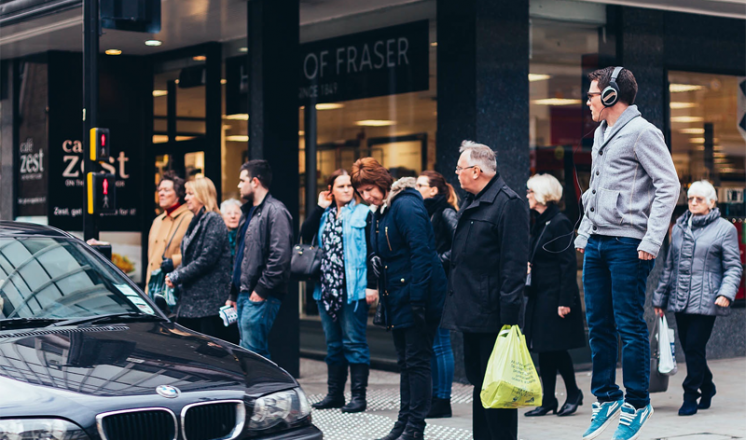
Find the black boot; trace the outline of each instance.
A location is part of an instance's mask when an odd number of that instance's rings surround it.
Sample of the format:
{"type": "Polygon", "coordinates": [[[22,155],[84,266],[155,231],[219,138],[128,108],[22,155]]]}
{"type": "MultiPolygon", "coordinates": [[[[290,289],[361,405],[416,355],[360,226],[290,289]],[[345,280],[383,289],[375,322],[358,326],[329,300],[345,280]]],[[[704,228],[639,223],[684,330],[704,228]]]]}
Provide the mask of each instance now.
{"type": "Polygon", "coordinates": [[[433,397],[431,404],[431,408],[426,418],[447,418],[452,417],[452,412],[450,399],[444,399],[433,397]]]}
{"type": "Polygon", "coordinates": [[[347,378],[347,365],[328,365],[328,395],[321,401],[311,406],[317,409],[323,409],[340,408],[345,405],[344,392],[345,385],[347,378]]]}
{"type": "Polygon", "coordinates": [[[392,429],[386,436],[376,440],[398,440],[404,431],[407,423],[397,420],[392,429]]]}
{"type": "Polygon", "coordinates": [[[570,415],[576,412],[579,406],[583,405],[583,396],[582,391],[578,389],[576,393],[572,396],[568,395],[568,397],[566,401],[561,408],[557,415],[562,417],[570,415]]]}
{"type": "Polygon", "coordinates": [[[366,390],[368,382],[369,372],[369,366],[366,364],[350,364],[351,392],[351,399],[349,403],[341,409],[343,413],[351,413],[364,412],[367,406],[366,397],[366,390]]]}
{"type": "Polygon", "coordinates": [[[551,412],[557,415],[558,403],[556,399],[553,401],[544,403],[543,405],[535,409],[525,413],[524,416],[528,417],[532,417],[543,416],[551,412]]]}
{"type": "Polygon", "coordinates": [[[410,425],[411,426],[407,426],[405,430],[397,440],[423,440],[424,436],[424,428],[416,428],[410,425]]]}

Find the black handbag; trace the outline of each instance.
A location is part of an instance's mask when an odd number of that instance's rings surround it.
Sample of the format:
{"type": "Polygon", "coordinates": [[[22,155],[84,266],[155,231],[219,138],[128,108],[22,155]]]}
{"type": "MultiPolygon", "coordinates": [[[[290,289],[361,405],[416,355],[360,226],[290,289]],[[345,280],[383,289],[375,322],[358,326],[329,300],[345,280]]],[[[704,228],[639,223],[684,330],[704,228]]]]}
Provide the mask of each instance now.
{"type": "Polygon", "coordinates": [[[385,276],[386,278],[385,272],[382,271],[378,281],[379,299],[378,304],[373,320],[373,325],[384,327],[389,330],[387,309],[385,300],[387,295],[385,290],[386,282],[385,276]]]}
{"type": "Polygon", "coordinates": [[[320,269],[323,249],[316,245],[316,235],[310,244],[304,244],[300,243],[294,246],[291,261],[291,278],[300,281],[312,281],[320,279],[320,269]]]}

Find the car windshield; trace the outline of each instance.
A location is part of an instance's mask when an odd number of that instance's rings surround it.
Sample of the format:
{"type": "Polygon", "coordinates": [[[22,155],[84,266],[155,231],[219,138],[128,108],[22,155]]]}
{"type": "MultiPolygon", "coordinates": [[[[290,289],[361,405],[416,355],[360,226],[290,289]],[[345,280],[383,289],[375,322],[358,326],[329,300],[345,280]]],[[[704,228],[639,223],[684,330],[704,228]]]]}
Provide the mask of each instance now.
{"type": "Polygon", "coordinates": [[[129,283],[123,274],[111,267],[97,254],[77,239],[45,237],[0,237],[0,321],[28,319],[58,319],[62,320],[112,314],[141,313],[155,315],[155,311],[129,283]]]}

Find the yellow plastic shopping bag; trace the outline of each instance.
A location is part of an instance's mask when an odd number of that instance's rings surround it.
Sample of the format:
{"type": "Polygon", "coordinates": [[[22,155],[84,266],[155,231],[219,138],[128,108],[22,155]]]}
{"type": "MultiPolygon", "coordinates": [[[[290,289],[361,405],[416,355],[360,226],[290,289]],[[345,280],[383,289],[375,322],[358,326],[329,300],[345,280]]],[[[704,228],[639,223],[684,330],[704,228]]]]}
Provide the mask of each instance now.
{"type": "Polygon", "coordinates": [[[509,326],[505,325],[500,332],[489,360],[480,396],[484,408],[517,408],[527,406],[542,406],[542,390],[540,381],[527,347],[524,336],[518,326],[509,326]]]}

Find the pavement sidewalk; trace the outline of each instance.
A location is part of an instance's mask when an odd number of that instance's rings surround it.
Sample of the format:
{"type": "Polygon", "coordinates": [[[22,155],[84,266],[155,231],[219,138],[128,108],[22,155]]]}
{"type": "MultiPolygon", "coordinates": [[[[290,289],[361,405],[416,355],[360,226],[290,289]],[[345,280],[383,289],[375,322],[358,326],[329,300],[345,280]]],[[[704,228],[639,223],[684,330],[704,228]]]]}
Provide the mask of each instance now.
{"type": "MultiPolygon", "coordinates": [[[[680,417],[677,413],[682,401],[681,384],[686,374],[685,364],[679,364],[679,372],[671,378],[668,392],[652,394],[651,399],[655,412],[640,436],[640,440],[721,440],[746,438],[746,358],[709,361],[719,393],[714,397],[712,408],[690,417],[680,417]]],[[[374,370],[371,374],[368,392],[368,411],[356,414],[343,414],[338,410],[313,410],[313,421],[324,433],[326,440],[367,440],[381,437],[388,433],[396,417],[399,400],[399,374],[374,370]]],[[[590,420],[591,404],[594,400],[590,392],[590,372],[578,372],[577,381],[585,396],[584,404],[575,415],[562,418],[552,415],[536,418],[526,418],[522,415],[531,408],[519,409],[519,440],[580,440],[590,420]]],[[[454,416],[447,419],[429,419],[425,435],[426,440],[472,440],[471,427],[472,387],[454,383],[452,403],[454,416]]],[[[322,362],[302,358],[300,382],[312,403],[321,400],[326,392],[326,365],[322,362]]],[[[558,377],[557,397],[561,405],[565,399],[563,381],[558,377]]],[[[611,426],[598,440],[611,439],[615,426],[611,426]]],[[[618,382],[621,383],[621,369],[617,373],[618,382]]],[[[349,382],[346,395],[349,400],[349,382]]]]}

